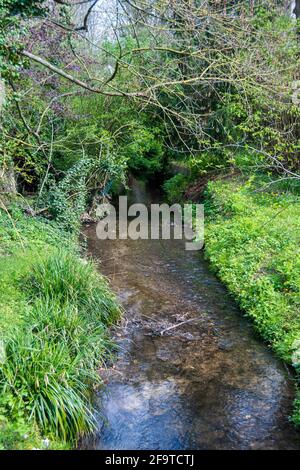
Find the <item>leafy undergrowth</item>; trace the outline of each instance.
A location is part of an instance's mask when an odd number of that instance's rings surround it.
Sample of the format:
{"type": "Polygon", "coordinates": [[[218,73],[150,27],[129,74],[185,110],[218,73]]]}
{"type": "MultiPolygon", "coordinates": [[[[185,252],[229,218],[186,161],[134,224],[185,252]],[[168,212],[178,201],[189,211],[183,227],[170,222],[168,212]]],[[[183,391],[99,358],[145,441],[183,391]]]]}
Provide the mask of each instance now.
{"type": "MultiPolygon", "coordinates": [[[[213,181],[208,184],[206,210],[205,240],[206,254],[220,278],[237,300],[242,309],[253,322],[256,329],[282,359],[295,367],[296,371],[300,374],[300,206],[300,196],[286,191],[269,191],[259,191],[255,182],[251,180],[242,182],[237,179],[213,181]]],[[[300,426],[300,392],[299,397],[295,402],[295,409],[292,420],[300,426]]]]}
{"type": "Polygon", "coordinates": [[[3,210],[0,214],[0,270],[1,274],[0,295],[0,449],[67,448],[73,445],[81,434],[92,430],[95,423],[91,401],[93,388],[102,383],[97,369],[114,349],[106,328],[120,317],[120,309],[104,278],[97,272],[94,263],[79,258],[75,240],[52,224],[35,218],[26,218],[18,209],[9,214],[3,210]]]}

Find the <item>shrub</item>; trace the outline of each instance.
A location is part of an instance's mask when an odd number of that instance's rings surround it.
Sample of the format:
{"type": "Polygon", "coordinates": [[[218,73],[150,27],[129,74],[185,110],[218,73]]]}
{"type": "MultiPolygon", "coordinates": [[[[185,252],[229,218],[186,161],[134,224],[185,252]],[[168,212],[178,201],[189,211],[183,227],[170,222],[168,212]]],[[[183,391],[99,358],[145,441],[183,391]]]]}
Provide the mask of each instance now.
{"type": "MultiPolygon", "coordinates": [[[[300,215],[299,196],[288,192],[272,191],[258,192],[252,190],[257,189],[256,181],[245,181],[234,180],[216,181],[209,183],[207,192],[209,209],[205,231],[206,254],[212,266],[222,281],[237,300],[242,309],[253,322],[256,329],[281,358],[292,365],[295,340],[300,340],[300,320],[299,316],[300,298],[300,261],[299,238],[300,215]]],[[[293,419],[299,424],[300,398],[295,403],[298,408],[293,419]]]]}
{"type": "Polygon", "coordinates": [[[128,167],[133,173],[137,174],[141,177],[146,179],[161,171],[163,166],[164,150],[160,135],[159,129],[151,129],[141,126],[133,127],[129,142],[124,146],[122,150],[128,162],[128,167]]]}
{"type": "Polygon", "coordinates": [[[176,203],[181,203],[183,199],[183,195],[186,188],[187,188],[188,182],[188,178],[184,175],[180,173],[179,173],[164,182],[166,183],[163,184],[163,188],[166,194],[168,201],[171,203],[175,202],[176,203]]]}

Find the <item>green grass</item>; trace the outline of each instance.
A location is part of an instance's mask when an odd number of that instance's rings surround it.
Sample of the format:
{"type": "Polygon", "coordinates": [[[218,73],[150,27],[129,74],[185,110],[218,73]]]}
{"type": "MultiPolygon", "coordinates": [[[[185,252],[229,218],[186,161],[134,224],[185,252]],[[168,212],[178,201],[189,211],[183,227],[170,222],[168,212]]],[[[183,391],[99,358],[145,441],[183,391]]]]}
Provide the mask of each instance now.
{"type": "Polygon", "coordinates": [[[81,434],[92,430],[95,425],[92,402],[92,392],[95,386],[101,385],[102,381],[97,369],[112,352],[113,346],[108,334],[108,327],[120,317],[120,309],[104,278],[97,271],[92,261],[83,260],[79,257],[74,239],[53,224],[40,220],[26,217],[17,209],[10,214],[0,211],[0,269],[1,275],[0,298],[0,359],[1,363],[0,378],[0,448],[44,448],[45,438],[50,440],[50,448],[66,448],[73,445],[81,434]]]}
{"type": "MultiPolygon", "coordinates": [[[[259,191],[256,183],[250,180],[246,181],[232,179],[210,182],[207,189],[205,237],[206,254],[212,266],[220,278],[237,300],[242,309],[253,322],[256,329],[282,359],[295,367],[296,371],[300,372],[300,218],[300,196],[286,191],[259,191]]],[[[300,393],[295,403],[295,412],[292,420],[300,426],[300,393]]]]}

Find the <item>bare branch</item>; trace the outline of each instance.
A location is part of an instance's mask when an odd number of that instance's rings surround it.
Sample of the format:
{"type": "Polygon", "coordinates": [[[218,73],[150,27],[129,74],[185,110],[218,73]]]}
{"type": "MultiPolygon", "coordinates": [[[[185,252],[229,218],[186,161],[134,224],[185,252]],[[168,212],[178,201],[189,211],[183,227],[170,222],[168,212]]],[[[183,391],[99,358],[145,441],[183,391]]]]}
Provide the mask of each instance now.
{"type": "Polygon", "coordinates": [[[28,51],[22,50],[22,55],[40,64],[71,82],[89,91],[101,94],[107,96],[131,97],[132,98],[148,98],[147,94],[143,92],[133,92],[129,93],[121,91],[111,92],[105,91],[100,88],[96,88],[80,80],[61,69],[55,66],[46,60],[28,51]]]}

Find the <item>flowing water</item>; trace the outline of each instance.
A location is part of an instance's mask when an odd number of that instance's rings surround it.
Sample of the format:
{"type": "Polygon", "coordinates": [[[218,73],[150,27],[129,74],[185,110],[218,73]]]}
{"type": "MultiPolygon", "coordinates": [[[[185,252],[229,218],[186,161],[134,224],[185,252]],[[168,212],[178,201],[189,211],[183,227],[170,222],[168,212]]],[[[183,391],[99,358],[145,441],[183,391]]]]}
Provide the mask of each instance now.
{"type": "MultiPolygon", "coordinates": [[[[90,254],[100,263],[100,270],[108,276],[126,311],[122,327],[116,330],[115,337],[121,348],[114,366],[101,372],[108,386],[95,398],[99,410],[98,431],[83,444],[83,448],[96,449],[183,449],[300,449],[300,435],[288,421],[294,394],[293,378],[289,372],[254,334],[252,329],[224,288],[211,272],[201,253],[185,251],[183,240],[115,240],[99,241],[96,236],[96,225],[90,225],[84,229],[90,254]]],[[[133,194],[138,202],[145,202],[150,196],[136,183],[133,194]]]]}

